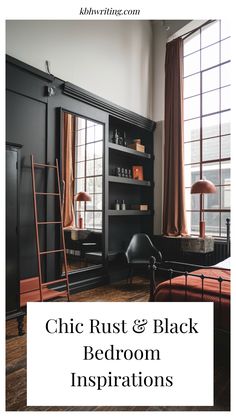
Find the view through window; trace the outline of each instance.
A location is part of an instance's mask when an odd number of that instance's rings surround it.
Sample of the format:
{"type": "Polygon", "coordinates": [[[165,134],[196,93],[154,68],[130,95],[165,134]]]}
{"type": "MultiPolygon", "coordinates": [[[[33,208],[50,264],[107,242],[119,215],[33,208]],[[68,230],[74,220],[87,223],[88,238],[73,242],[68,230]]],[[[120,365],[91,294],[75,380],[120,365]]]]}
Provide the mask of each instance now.
{"type": "Polygon", "coordinates": [[[103,139],[104,133],[103,125],[87,119],[79,117],[75,118],[75,170],[74,195],[85,190],[89,195],[92,201],[82,202],[75,201],[75,216],[77,221],[80,214],[84,222],[84,228],[94,230],[102,230],[102,218],[103,184],[103,139]]]}
{"type": "Polygon", "coordinates": [[[199,234],[200,198],[198,194],[190,195],[191,185],[198,179],[206,178],[215,184],[217,192],[213,194],[206,194],[204,198],[206,233],[210,235],[222,237],[226,236],[226,220],[230,215],[230,187],[231,183],[230,168],[230,135],[231,131],[230,120],[230,35],[228,25],[221,21],[214,21],[198,30],[184,40],[184,152],[186,199],[187,218],[189,233],[194,234],[199,234]]]}

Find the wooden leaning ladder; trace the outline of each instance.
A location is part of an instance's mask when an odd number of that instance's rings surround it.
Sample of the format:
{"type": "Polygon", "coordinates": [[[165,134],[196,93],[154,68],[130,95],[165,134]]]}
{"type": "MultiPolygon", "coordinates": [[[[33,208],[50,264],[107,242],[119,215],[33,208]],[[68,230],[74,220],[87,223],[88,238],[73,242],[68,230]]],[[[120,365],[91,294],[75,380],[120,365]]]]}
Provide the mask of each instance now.
{"type": "Polygon", "coordinates": [[[31,157],[32,181],[33,194],[34,212],[35,223],[36,243],[38,266],[39,280],[40,302],[50,298],[46,297],[44,299],[44,289],[50,285],[55,285],[59,283],[65,282],[66,286],[66,291],[60,292],[50,289],[52,298],[63,296],[66,296],[69,302],[70,297],[67,264],[67,259],[66,254],[64,233],[62,220],[63,216],[61,198],[61,193],[58,162],[56,158],[56,165],[37,163],[34,160],[33,154],[31,157]],[[47,282],[43,282],[42,274],[41,259],[41,255],[52,254],[53,253],[63,253],[64,261],[65,276],[66,277],[47,282]],[[40,250],[39,229],[39,225],[55,225],[58,224],[61,226],[62,248],[53,250],[42,251],[40,250]],[[49,196],[49,195],[57,197],[59,201],[60,217],[60,221],[38,221],[38,217],[37,196],[39,195],[49,196]],[[35,176],[35,168],[50,169],[56,170],[57,188],[57,192],[40,192],[36,191],[35,176]]]}

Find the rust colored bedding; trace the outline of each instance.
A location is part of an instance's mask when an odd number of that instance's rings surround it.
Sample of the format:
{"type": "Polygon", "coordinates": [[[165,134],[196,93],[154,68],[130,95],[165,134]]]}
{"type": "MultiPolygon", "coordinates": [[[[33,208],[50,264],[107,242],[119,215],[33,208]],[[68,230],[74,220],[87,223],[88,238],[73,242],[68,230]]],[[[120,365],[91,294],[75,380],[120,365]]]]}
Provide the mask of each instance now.
{"type": "Polygon", "coordinates": [[[204,278],[203,287],[202,289],[202,279],[191,275],[191,274],[195,274],[208,276],[216,278],[220,277],[227,280],[230,280],[230,270],[214,268],[203,268],[205,269],[197,270],[188,275],[187,280],[187,287],[186,284],[185,276],[180,276],[176,277],[171,280],[171,286],[169,280],[163,282],[156,285],[153,291],[153,301],[172,301],[181,302],[188,301],[192,302],[203,301],[207,301],[214,302],[215,322],[215,327],[220,329],[229,330],[230,326],[230,282],[222,281],[221,286],[221,294],[220,291],[220,282],[214,279],[204,278]]]}

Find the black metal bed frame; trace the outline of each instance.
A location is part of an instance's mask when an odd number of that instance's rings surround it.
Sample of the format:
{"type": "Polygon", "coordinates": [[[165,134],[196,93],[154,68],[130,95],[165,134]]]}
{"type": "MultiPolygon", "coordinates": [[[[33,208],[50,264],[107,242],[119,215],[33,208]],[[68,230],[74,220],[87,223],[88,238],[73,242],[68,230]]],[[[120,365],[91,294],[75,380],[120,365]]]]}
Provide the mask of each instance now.
{"type": "MultiPolygon", "coordinates": [[[[231,283],[229,279],[226,279],[221,276],[215,276],[200,274],[193,273],[190,271],[201,269],[206,269],[210,267],[208,266],[186,264],[182,262],[169,261],[161,262],[157,262],[156,258],[153,255],[150,260],[149,268],[151,272],[150,291],[150,302],[154,301],[154,292],[156,285],[164,281],[169,281],[169,287],[170,299],[171,301],[172,287],[172,280],[177,276],[184,276],[185,280],[184,286],[185,288],[185,301],[187,301],[189,288],[188,290],[188,276],[198,278],[201,282],[201,286],[199,296],[201,291],[201,301],[204,301],[205,290],[204,287],[204,280],[207,279],[218,281],[219,285],[219,314],[220,316],[222,305],[222,297],[226,297],[222,292],[222,283],[225,282],[231,283]],[[158,281],[156,278],[156,274],[162,273],[167,274],[167,278],[163,279],[163,281],[159,279],[158,281]],[[166,267],[174,264],[176,266],[185,266],[185,270],[174,269],[166,267]]],[[[227,234],[227,257],[231,256],[230,255],[230,219],[226,218],[227,234]]],[[[192,287],[190,291],[193,291],[192,287]]]]}

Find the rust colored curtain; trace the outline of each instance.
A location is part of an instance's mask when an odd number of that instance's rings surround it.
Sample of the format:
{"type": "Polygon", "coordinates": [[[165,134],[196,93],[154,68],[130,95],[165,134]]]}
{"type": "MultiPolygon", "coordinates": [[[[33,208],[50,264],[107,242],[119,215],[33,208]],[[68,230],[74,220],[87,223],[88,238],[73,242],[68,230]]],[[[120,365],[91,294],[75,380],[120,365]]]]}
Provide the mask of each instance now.
{"type": "Polygon", "coordinates": [[[63,153],[63,168],[62,173],[64,194],[63,195],[63,227],[70,227],[75,225],[74,202],[74,155],[75,121],[75,116],[65,113],[64,114],[64,130],[63,153]]]}
{"type": "Polygon", "coordinates": [[[165,73],[165,135],[164,158],[164,190],[163,213],[163,234],[169,236],[187,235],[186,222],[184,187],[184,169],[183,146],[183,55],[183,42],[181,38],[178,38],[167,44],[166,50],[165,73]]]}

